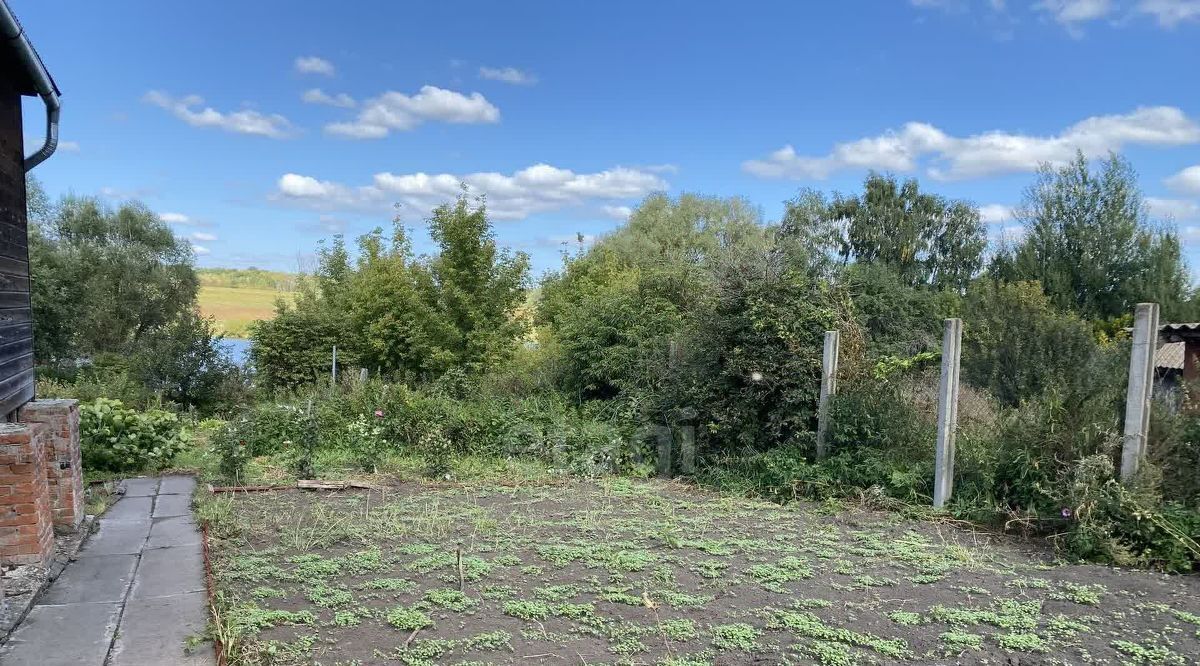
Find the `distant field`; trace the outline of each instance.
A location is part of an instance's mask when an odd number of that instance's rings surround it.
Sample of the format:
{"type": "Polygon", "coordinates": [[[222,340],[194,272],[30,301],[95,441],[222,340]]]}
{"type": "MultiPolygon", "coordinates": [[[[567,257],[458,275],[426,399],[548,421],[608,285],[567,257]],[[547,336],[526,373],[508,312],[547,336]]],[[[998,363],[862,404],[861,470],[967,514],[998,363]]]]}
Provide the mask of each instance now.
{"type": "Polygon", "coordinates": [[[291,302],[294,294],[271,289],[201,285],[199,292],[199,308],[205,316],[214,316],[219,330],[229,337],[241,338],[247,336],[249,323],[261,319],[270,319],[274,316],[276,300],[281,296],[291,302]]]}

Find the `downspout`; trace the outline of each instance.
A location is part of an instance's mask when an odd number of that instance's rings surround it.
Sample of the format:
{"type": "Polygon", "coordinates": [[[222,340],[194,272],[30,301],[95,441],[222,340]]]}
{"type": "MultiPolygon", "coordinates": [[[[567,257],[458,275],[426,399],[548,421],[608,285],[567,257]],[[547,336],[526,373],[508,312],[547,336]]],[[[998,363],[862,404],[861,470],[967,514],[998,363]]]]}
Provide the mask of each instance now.
{"type": "Polygon", "coordinates": [[[60,101],[54,85],[44,65],[27,38],[21,26],[5,2],[0,0],[0,33],[5,41],[9,42],[33,82],[35,89],[45,104],[47,124],[45,141],[42,147],[24,159],[24,171],[28,172],[49,158],[55,151],[58,144],[60,101]]]}

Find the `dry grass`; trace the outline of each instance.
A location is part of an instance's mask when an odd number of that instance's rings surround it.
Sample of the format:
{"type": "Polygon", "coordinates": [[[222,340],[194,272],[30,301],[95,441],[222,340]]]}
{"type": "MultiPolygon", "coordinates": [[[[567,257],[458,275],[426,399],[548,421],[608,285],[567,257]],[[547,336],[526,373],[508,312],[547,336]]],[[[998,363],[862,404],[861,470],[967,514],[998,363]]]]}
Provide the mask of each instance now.
{"type": "Polygon", "coordinates": [[[253,321],[273,318],[275,311],[275,303],[280,297],[290,302],[295,298],[293,293],[267,289],[207,286],[201,286],[199,293],[199,306],[202,314],[215,317],[218,330],[231,337],[245,337],[248,333],[248,327],[253,321]]]}

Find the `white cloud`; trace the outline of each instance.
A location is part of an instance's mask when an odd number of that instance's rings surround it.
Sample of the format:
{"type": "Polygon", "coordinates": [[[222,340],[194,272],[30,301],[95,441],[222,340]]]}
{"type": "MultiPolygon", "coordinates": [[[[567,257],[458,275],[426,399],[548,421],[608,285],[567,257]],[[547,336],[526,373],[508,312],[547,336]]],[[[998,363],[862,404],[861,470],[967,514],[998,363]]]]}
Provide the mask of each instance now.
{"type": "Polygon", "coordinates": [[[1141,0],[1137,6],[1138,12],[1152,16],[1161,27],[1172,28],[1185,21],[1200,19],[1200,0],[1141,0]]]}
{"type": "Polygon", "coordinates": [[[395,202],[425,214],[438,204],[454,199],[461,191],[460,184],[465,183],[473,194],[486,194],[489,211],[496,219],[522,219],[534,213],[571,207],[591,201],[609,201],[639,198],[651,192],[668,188],[668,184],[656,174],[625,167],[618,167],[594,173],[579,173],[545,164],[536,164],[508,175],[495,172],[479,172],[460,175],[415,173],[409,174],[377,173],[370,184],[354,187],[293,173],[286,174],[279,179],[273,199],[323,210],[368,209],[380,210],[395,202]]]}
{"type": "Polygon", "coordinates": [[[914,172],[924,160],[930,177],[947,180],[972,178],[1035,170],[1041,163],[1060,164],[1071,159],[1077,150],[1089,157],[1100,156],[1128,145],[1175,146],[1200,143],[1200,125],[1176,107],[1139,107],[1129,114],[1089,117],[1052,136],[1037,136],[994,131],[963,137],[954,137],[927,123],[909,122],[898,131],[890,130],[880,135],[835,145],[829,154],[822,156],[802,156],[789,144],[763,158],[744,162],[743,170],[764,178],[801,179],[810,178],[823,179],[835,172],[850,169],[870,169],[901,172],[914,172]]]}
{"type": "Polygon", "coordinates": [[[517,85],[534,85],[538,81],[537,77],[532,74],[513,67],[496,68],[483,66],[479,68],[479,76],[484,79],[494,80],[517,85]]]}
{"type": "Polygon", "coordinates": [[[1200,194],[1200,165],[1197,165],[1188,167],[1169,177],[1165,181],[1168,187],[1179,192],[1191,194],[1200,194]]]}
{"type": "Polygon", "coordinates": [[[628,206],[622,206],[606,205],[601,208],[607,216],[614,219],[623,221],[628,219],[632,213],[632,208],[628,206]]]}
{"type": "Polygon", "coordinates": [[[147,187],[123,188],[104,186],[99,189],[99,194],[103,197],[114,200],[123,200],[140,199],[157,196],[158,192],[155,189],[147,187]]]}
{"type": "Polygon", "coordinates": [[[206,242],[210,242],[218,240],[217,236],[213,234],[205,232],[195,232],[190,235],[192,240],[197,241],[206,242]]]}
{"type": "Polygon", "coordinates": [[[208,255],[211,253],[210,249],[204,246],[192,243],[192,248],[195,254],[201,256],[208,255]]]}
{"type": "Polygon", "coordinates": [[[1050,15],[1056,21],[1066,27],[1069,32],[1077,37],[1080,33],[1078,25],[1105,17],[1116,9],[1110,0],[1044,0],[1035,5],[1035,8],[1050,15]]]}
{"type": "Polygon", "coordinates": [[[169,224],[188,225],[194,224],[190,217],[184,214],[175,212],[164,212],[159,214],[159,218],[163,221],[169,224]]]}
{"type": "Polygon", "coordinates": [[[1200,204],[1193,200],[1146,197],[1145,203],[1151,213],[1155,216],[1177,220],[1184,220],[1200,218],[1200,204]]]}
{"type": "Polygon", "coordinates": [[[59,150],[76,153],[80,151],[80,143],[73,141],[59,141],[57,148],[59,150]]]}
{"type": "Polygon", "coordinates": [[[335,73],[335,68],[333,64],[327,60],[314,56],[302,56],[296,58],[294,62],[295,71],[302,74],[316,74],[328,76],[333,76],[335,73]]]}
{"type": "Polygon", "coordinates": [[[391,130],[408,131],[428,121],[462,124],[479,124],[500,122],[500,111],[478,92],[468,95],[426,84],[415,96],[391,91],[366,101],[357,118],[352,122],[332,123],[326,126],[326,132],[350,138],[373,139],[386,137],[391,130]]]}
{"type": "Polygon", "coordinates": [[[304,102],[312,104],[320,104],[344,108],[352,108],[356,106],[357,102],[350,96],[344,93],[340,93],[336,95],[330,95],[318,88],[313,88],[302,93],[301,97],[304,102]]]}
{"type": "Polygon", "coordinates": [[[979,207],[981,221],[985,224],[999,224],[1007,222],[1013,219],[1014,215],[1014,209],[1010,206],[999,204],[990,204],[979,207]]]}
{"type": "Polygon", "coordinates": [[[225,113],[217,111],[211,107],[200,109],[195,108],[203,103],[203,99],[195,94],[180,98],[174,98],[159,91],[150,91],[143,97],[143,101],[165,109],[181,120],[194,127],[216,127],[230,132],[263,136],[278,139],[287,138],[295,133],[295,128],[287,118],[278,114],[265,114],[249,109],[225,113]]]}

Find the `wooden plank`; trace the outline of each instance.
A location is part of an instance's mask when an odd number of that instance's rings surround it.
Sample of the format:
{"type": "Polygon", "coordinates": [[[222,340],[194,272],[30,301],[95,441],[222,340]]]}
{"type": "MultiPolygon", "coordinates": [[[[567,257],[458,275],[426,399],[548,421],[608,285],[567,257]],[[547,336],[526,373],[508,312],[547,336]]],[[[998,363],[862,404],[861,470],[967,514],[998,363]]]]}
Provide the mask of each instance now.
{"type": "Polygon", "coordinates": [[[0,256],[0,273],[11,275],[25,276],[29,276],[29,265],[27,261],[16,259],[9,257],[4,257],[0,256]]]}
{"type": "Polygon", "coordinates": [[[33,335],[33,327],[31,323],[23,323],[0,327],[0,344],[5,344],[20,340],[28,339],[32,339],[33,335]]]}
{"type": "Polygon", "coordinates": [[[14,221],[8,220],[0,220],[0,243],[6,243],[28,249],[28,232],[25,224],[20,224],[14,221]]]}
{"type": "Polygon", "coordinates": [[[28,323],[32,322],[31,311],[29,307],[15,308],[0,309],[0,326],[4,326],[28,323]]]}
{"type": "Polygon", "coordinates": [[[4,345],[0,345],[0,357],[7,358],[17,358],[33,354],[33,338],[17,341],[4,345]]]}
{"type": "Polygon", "coordinates": [[[15,376],[27,370],[33,369],[34,365],[33,354],[31,350],[26,350],[10,358],[0,358],[0,378],[15,376]]]}
{"type": "Polygon", "coordinates": [[[35,387],[31,371],[28,381],[20,385],[12,392],[3,398],[0,398],[0,415],[7,415],[15,411],[25,404],[33,399],[35,394],[35,387]]]}
{"type": "Polygon", "coordinates": [[[21,308],[30,306],[30,295],[28,291],[4,291],[0,290],[0,309],[21,308]]]}
{"type": "Polygon", "coordinates": [[[23,262],[28,260],[28,249],[26,246],[0,240],[0,256],[15,259],[23,262]]]}
{"type": "Polygon", "coordinates": [[[30,290],[30,278],[26,275],[13,275],[0,273],[0,290],[9,291],[20,291],[28,293],[30,290]]]}

